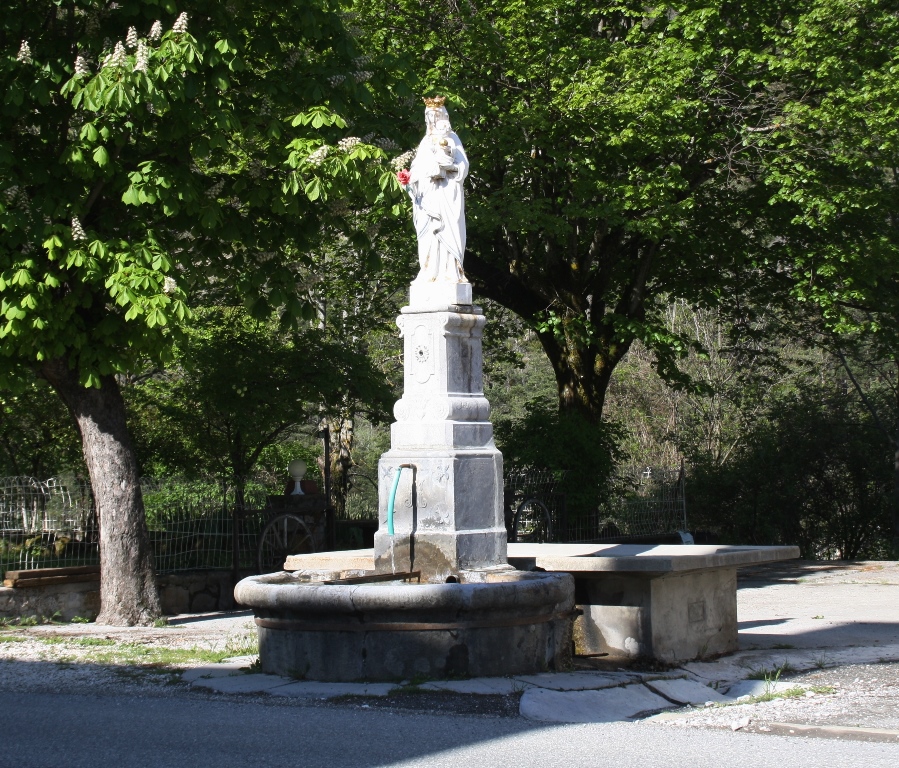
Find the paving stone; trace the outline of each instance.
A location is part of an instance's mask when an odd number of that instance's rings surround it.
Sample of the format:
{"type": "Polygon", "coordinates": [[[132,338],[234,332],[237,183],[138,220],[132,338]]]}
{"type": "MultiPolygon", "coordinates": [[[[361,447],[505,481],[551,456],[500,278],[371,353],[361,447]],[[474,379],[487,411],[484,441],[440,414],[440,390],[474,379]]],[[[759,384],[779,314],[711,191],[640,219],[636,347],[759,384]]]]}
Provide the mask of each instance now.
{"type": "Polygon", "coordinates": [[[207,679],[198,679],[193,682],[191,686],[205,688],[225,693],[251,693],[269,691],[280,686],[288,685],[293,682],[288,678],[263,674],[244,674],[239,675],[207,679]]]}
{"type": "Polygon", "coordinates": [[[256,657],[237,657],[217,664],[207,665],[189,668],[182,673],[182,681],[187,682],[192,682],[201,678],[213,678],[231,676],[239,674],[243,674],[242,670],[249,668],[256,659],[256,657]]]}
{"type": "Polygon", "coordinates": [[[426,683],[420,686],[423,690],[431,690],[448,691],[465,694],[496,695],[508,695],[521,692],[535,686],[519,679],[509,678],[474,678],[466,680],[438,681],[426,683]]]}
{"type": "Polygon", "coordinates": [[[681,704],[703,705],[707,702],[721,702],[729,700],[723,694],[708,686],[693,680],[683,679],[660,679],[643,682],[647,687],[665,697],[681,704]]]}
{"type": "Polygon", "coordinates": [[[299,681],[274,688],[270,691],[272,695],[301,698],[308,698],[325,699],[343,696],[385,696],[397,687],[392,683],[351,683],[307,681],[299,681]]]}
{"type": "Polygon", "coordinates": [[[580,671],[578,672],[547,673],[519,676],[513,679],[539,687],[560,691],[572,691],[604,689],[638,681],[640,677],[629,673],[580,671]]]}
{"type": "Polygon", "coordinates": [[[558,691],[539,688],[530,689],[523,694],[520,706],[520,714],[528,719],[548,722],[581,723],[594,723],[626,721],[641,713],[669,708],[673,705],[641,684],[598,690],[558,691]]]}

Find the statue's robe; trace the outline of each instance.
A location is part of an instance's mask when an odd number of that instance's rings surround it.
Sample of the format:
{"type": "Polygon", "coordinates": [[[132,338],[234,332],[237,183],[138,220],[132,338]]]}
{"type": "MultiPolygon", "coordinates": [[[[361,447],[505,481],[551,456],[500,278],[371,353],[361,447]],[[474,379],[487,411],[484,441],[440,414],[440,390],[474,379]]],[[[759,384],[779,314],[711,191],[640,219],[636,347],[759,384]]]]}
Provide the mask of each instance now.
{"type": "Polygon", "coordinates": [[[463,182],[470,166],[459,137],[452,131],[444,136],[424,136],[410,168],[409,193],[413,202],[413,220],[417,235],[420,271],[416,281],[429,282],[439,281],[460,282],[465,280],[462,268],[466,238],[463,182]],[[451,146],[453,167],[441,169],[437,162],[435,152],[443,151],[435,143],[445,137],[451,146]],[[434,179],[442,172],[445,178],[434,179]]]}

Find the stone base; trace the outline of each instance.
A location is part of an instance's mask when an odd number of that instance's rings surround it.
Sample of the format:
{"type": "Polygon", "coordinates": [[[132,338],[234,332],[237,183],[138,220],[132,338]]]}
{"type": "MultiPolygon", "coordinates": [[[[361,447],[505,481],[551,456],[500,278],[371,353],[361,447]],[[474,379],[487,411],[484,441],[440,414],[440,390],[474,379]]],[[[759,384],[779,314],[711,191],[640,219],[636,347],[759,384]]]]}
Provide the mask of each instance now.
{"type": "Polygon", "coordinates": [[[410,309],[429,311],[467,307],[472,306],[472,287],[470,283],[457,283],[437,281],[433,282],[415,280],[410,284],[410,309]]]}
{"type": "Polygon", "coordinates": [[[607,654],[614,658],[651,658],[670,663],[718,655],[738,650],[738,637],[735,568],[721,568],[707,571],[662,575],[597,573],[589,575],[577,574],[575,601],[584,614],[575,621],[574,636],[577,654],[607,654]]]}
{"type": "MultiPolygon", "coordinates": [[[[375,583],[348,585],[328,585],[299,581],[290,573],[245,578],[235,589],[236,600],[254,608],[259,635],[260,662],[264,673],[328,681],[399,681],[419,677],[429,678],[503,676],[567,669],[570,665],[573,606],[573,581],[570,575],[501,571],[487,572],[479,583],[436,584],[375,583]]],[[[321,573],[320,578],[339,577],[340,573],[321,573]]]]}
{"type": "Polygon", "coordinates": [[[462,570],[490,568],[506,564],[507,536],[503,518],[502,495],[502,457],[498,450],[490,444],[477,450],[409,451],[393,449],[383,455],[379,463],[379,529],[374,537],[375,567],[379,573],[419,570],[426,581],[441,582],[462,570]],[[388,534],[389,499],[397,470],[401,472],[394,505],[394,536],[388,534]],[[405,463],[413,466],[399,470],[405,463]]]}

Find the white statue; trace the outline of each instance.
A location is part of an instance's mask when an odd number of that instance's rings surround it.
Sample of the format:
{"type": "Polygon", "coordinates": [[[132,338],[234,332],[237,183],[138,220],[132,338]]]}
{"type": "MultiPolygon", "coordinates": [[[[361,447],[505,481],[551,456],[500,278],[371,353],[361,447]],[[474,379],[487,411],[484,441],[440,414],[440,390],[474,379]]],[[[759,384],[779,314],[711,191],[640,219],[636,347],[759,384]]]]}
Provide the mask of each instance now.
{"type": "Polygon", "coordinates": [[[463,270],[463,261],[466,237],[463,182],[468,172],[469,164],[459,137],[452,131],[443,96],[424,100],[426,105],[425,116],[427,132],[422,140],[409,170],[407,188],[413,203],[413,220],[417,235],[420,270],[415,282],[438,282],[467,283],[463,270]]]}

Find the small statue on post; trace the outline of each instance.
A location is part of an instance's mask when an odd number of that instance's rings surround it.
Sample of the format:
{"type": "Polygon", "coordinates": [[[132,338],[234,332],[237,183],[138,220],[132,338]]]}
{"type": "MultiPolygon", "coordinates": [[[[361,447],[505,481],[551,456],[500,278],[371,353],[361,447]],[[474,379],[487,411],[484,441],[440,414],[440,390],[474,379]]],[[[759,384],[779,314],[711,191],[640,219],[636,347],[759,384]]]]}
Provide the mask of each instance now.
{"type": "Polygon", "coordinates": [[[444,105],[445,97],[425,98],[426,134],[420,143],[409,171],[402,171],[398,175],[413,202],[413,220],[418,241],[419,273],[414,282],[419,284],[440,282],[467,283],[463,269],[466,234],[463,182],[468,173],[469,163],[460,139],[452,129],[447,111],[444,105]]]}

